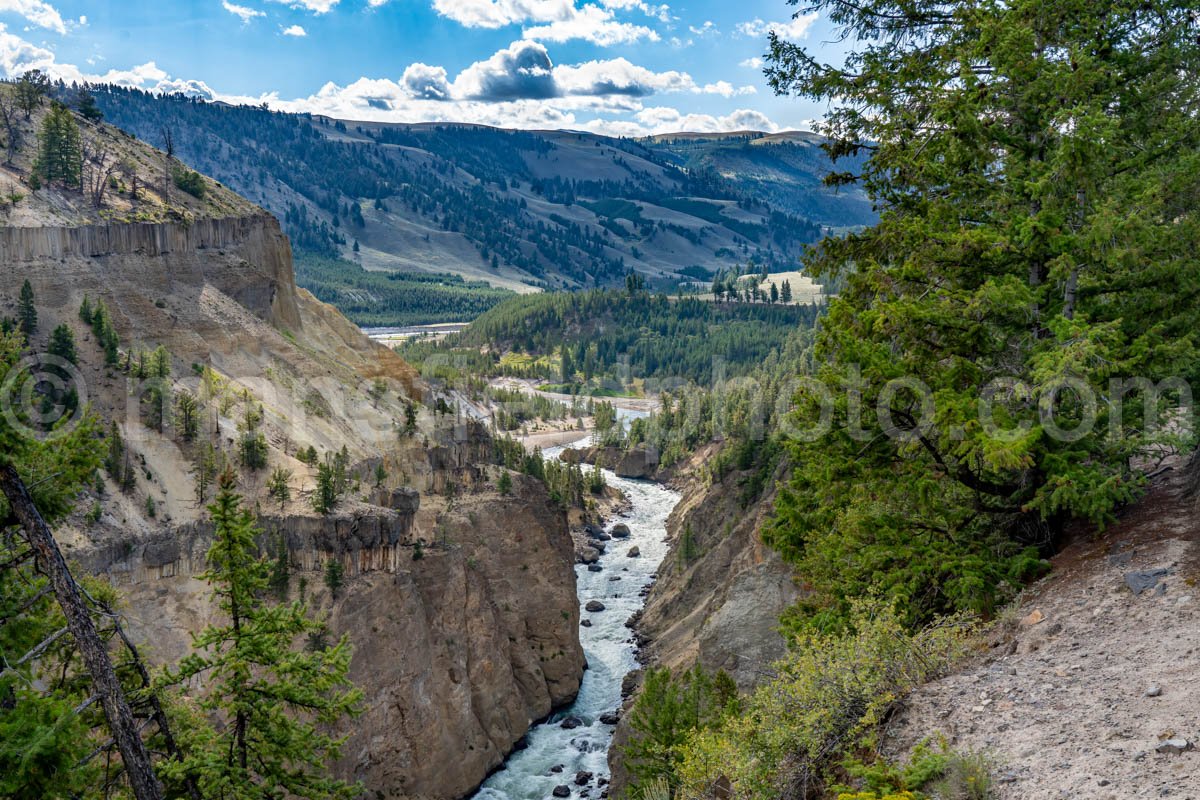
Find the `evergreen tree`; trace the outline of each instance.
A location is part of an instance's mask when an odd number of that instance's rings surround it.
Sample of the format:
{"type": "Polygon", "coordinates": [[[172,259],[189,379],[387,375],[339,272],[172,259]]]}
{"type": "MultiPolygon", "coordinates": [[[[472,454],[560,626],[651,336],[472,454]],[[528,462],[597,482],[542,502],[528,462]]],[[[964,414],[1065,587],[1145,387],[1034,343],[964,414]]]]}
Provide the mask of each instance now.
{"type": "Polygon", "coordinates": [[[224,720],[220,729],[189,731],[185,759],[162,765],[170,777],[194,776],[203,796],[233,798],[295,797],[300,798],[355,798],[362,788],[330,777],[330,762],[338,756],[341,741],[326,733],[329,726],[356,712],[362,696],[347,679],[352,650],[346,637],[331,647],[315,651],[298,649],[297,642],[324,629],[300,602],[274,604],[266,601],[273,566],[258,554],[255,520],[235,490],[235,476],[227,470],[220,478],[217,496],[209,509],[214,525],[214,540],[207,557],[209,568],[201,577],[210,584],[223,620],[207,627],[194,638],[194,651],[181,662],[178,671],[165,673],[163,683],[177,685],[203,681],[205,692],[197,699],[201,709],[224,720]]]}
{"type": "Polygon", "coordinates": [[[511,494],[513,484],[511,476],[507,469],[503,468],[497,481],[497,490],[499,494],[506,496],[511,494]]]}
{"type": "Polygon", "coordinates": [[[324,576],[324,581],[331,594],[331,598],[336,598],[344,582],[344,567],[339,559],[336,555],[327,560],[324,576]]]}
{"type": "Polygon", "coordinates": [[[793,295],[790,281],[784,279],[782,286],[781,295],[781,299],[784,304],[792,303],[793,295]]]}
{"type": "MultiPolygon", "coordinates": [[[[1200,182],[1200,126],[1195,125],[1200,26],[1193,7],[1179,3],[994,3],[813,0],[806,8],[834,20],[837,38],[852,44],[843,64],[826,64],[802,47],[772,35],[768,77],[775,90],[836,102],[825,127],[832,155],[869,154],[866,164],[829,177],[832,183],[859,182],[882,213],[877,226],[825,241],[805,259],[809,274],[845,281],[821,328],[817,355],[824,384],[835,389],[832,431],[795,445],[793,483],[780,501],[771,541],[797,560],[833,615],[843,614],[851,598],[875,590],[908,601],[913,618],[959,606],[988,612],[1040,564],[1033,546],[1046,545],[1071,516],[1102,523],[1146,483],[1136,461],[1149,449],[1190,449],[1194,418],[1171,418],[1171,426],[1143,424],[1144,410],[1162,418],[1174,392],[1114,392],[1111,378],[1196,381],[1200,308],[1190,299],[1200,288],[1200,259],[1194,244],[1200,220],[1194,189],[1200,182]],[[932,413],[917,392],[923,384],[936,402],[932,413]],[[992,421],[979,414],[980,402],[992,399],[992,421]]],[[[798,424],[812,430],[823,402],[818,392],[803,392],[798,424]]]]}
{"type": "Polygon", "coordinates": [[[77,356],[74,335],[70,327],[64,323],[56,327],[51,335],[48,350],[50,354],[63,359],[72,364],[77,364],[77,356]]]}
{"type": "Polygon", "coordinates": [[[39,133],[38,151],[34,166],[34,172],[42,182],[48,185],[58,182],[65,188],[78,189],[82,188],[82,140],[78,125],[71,111],[65,106],[55,101],[44,118],[39,133]]]}
{"type": "Polygon", "coordinates": [[[330,513],[337,504],[339,495],[336,489],[335,471],[331,461],[327,459],[319,465],[316,480],[316,486],[312,495],[312,502],[314,510],[318,513],[324,515],[330,513]]]}
{"type": "Polygon", "coordinates": [[[18,304],[18,319],[21,330],[27,337],[32,335],[37,330],[38,318],[33,290],[28,278],[21,285],[18,304]]]}
{"type": "Polygon", "coordinates": [[[292,471],[282,467],[276,467],[272,471],[267,484],[268,494],[279,503],[281,513],[292,496],[290,483],[293,476],[292,471]]]}
{"type": "Polygon", "coordinates": [[[186,441],[192,441],[196,436],[199,430],[199,403],[195,395],[187,390],[181,390],[175,393],[176,420],[180,436],[186,441]]]}
{"type": "Polygon", "coordinates": [[[85,294],[79,310],[79,317],[84,323],[90,326],[93,324],[93,312],[91,302],[87,294],[85,294]]]}

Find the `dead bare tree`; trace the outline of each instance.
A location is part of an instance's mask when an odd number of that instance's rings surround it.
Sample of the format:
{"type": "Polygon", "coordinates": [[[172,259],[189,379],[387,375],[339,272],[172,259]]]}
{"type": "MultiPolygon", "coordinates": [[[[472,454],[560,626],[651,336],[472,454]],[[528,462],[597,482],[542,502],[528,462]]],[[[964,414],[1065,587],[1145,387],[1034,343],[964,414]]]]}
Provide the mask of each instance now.
{"type": "Polygon", "coordinates": [[[15,93],[8,86],[0,87],[0,124],[4,126],[6,137],[6,165],[13,165],[16,154],[23,144],[23,134],[18,117],[18,113],[20,109],[15,93]]]}
{"type": "Polygon", "coordinates": [[[170,186],[172,179],[172,169],[175,152],[175,144],[172,130],[168,126],[163,126],[161,133],[163,139],[165,156],[164,163],[164,171],[163,190],[164,204],[169,206],[170,202],[170,186]]]}
{"type": "Polygon", "coordinates": [[[116,673],[107,648],[97,629],[80,588],[73,578],[47,524],[41,515],[15,467],[6,463],[0,467],[0,489],[8,501],[12,513],[24,531],[40,571],[47,575],[67,622],[67,628],[76,642],[120,754],[131,790],[137,800],[163,800],[163,789],[154,773],[149,752],[140,734],[140,729],[116,673]]]}
{"type": "Polygon", "coordinates": [[[139,177],[137,163],[131,158],[126,158],[120,162],[117,168],[124,181],[128,184],[131,203],[136,204],[138,200],[138,191],[139,177]]]}
{"type": "Polygon", "coordinates": [[[82,144],[83,162],[83,183],[85,192],[89,197],[94,207],[101,207],[111,179],[120,164],[113,155],[109,146],[101,140],[97,139],[90,142],[86,141],[82,144]]]}

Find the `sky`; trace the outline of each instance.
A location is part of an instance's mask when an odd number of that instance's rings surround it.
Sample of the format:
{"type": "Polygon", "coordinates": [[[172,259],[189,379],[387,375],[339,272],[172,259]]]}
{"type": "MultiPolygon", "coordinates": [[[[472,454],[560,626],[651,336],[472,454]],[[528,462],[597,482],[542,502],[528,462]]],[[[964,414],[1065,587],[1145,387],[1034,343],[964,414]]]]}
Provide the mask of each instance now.
{"type": "Polygon", "coordinates": [[[818,14],[800,14],[783,0],[678,0],[670,4],[641,0],[0,0],[0,71],[10,77],[35,67],[63,80],[118,83],[158,91],[184,91],[215,100],[269,105],[273,109],[319,113],[345,119],[399,122],[458,121],[510,127],[572,129],[631,136],[680,131],[810,129],[825,107],[805,98],[775,96],[762,75],[762,61],[770,29],[832,59],[831,29],[818,14]]]}

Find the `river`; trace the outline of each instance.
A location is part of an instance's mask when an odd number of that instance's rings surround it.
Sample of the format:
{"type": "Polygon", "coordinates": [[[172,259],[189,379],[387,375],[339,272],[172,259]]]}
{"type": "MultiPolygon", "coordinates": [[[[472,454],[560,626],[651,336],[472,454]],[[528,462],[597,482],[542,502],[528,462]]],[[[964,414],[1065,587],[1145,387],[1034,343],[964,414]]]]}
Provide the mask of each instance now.
{"type": "MultiPolygon", "coordinates": [[[[666,519],[680,498],[676,492],[654,483],[620,478],[605,469],[607,482],[627,495],[631,509],[610,521],[607,530],[622,522],[632,530],[629,540],[612,539],[600,559],[601,572],[590,572],[585,565],[575,565],[582,619],[592,621],[591,627],[581,627],[581,640],[588,664],[576,702],[528,732],[528,747],[511,755],[502,768],[491,776],[476,793],[475,800],[546,800],[557,786],[569,785],[573,797],[600,797],[599,780],[609,778],[607,755],[615,726],[600,723],[600,714],[621,708],[621,683],[626,674],[638,667],[631,631],[624,624],[643,604],[642,589],[648,586],[667,551],[666,519]],[[590,614],[582,607],[591,600],[600,600],[607,609],[590,614]],[[575,775],[582,771],[595,775],[585,787],[575,786],[575,775]],[[560,723],[571,716],[581,721],[579,727],[565,730],[560,723]],[[632,546],[640,548],[640,558],[626,556],[632,546]]],[[[558,458],[559,448],[546,451],[546,458],[558,458]]]]}

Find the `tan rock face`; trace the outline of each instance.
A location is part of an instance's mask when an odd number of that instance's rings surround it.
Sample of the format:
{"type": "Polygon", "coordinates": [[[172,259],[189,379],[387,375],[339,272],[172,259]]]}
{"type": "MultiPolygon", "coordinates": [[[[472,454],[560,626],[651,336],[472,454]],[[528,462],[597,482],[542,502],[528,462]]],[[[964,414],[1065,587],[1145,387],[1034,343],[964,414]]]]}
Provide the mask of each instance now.
{"type": "Polygon", "coordinates": [[[199,437],[235,457],[243,391],[262,407],[270,463],[294,470],[293,499],[281,509],[265,494],[265,472],[240,472],[240,490],[262,513],[264,552],[282,539],[289,551],[292,597],[303,592],[337,635],[348,633],[356,649],[351,675],[365,693],[364,713],[345,728],[349,738],[338,772],[363,782],[372,796],[453,800],[474,789],[536,721],[576,696],[584,668],[571,541],[566,518],[539,483],[517,477],[510,497],[489,491],[491,444],[484,430],[420,412],[416,432],[398,434],[406,405],[423,391],[411,367],[294,284],[290,249],[274,218],[254,212],[244,217],[157,224],[0,227],[0,305],[11,305],[26,277],[33,287],[41,320],[36,349],[59,322],[75,329],[89,401],[100,415],[117,423],[137,469],[134,489],[124,495],[111,480],[101,495],[89,489],[80,509],[102,503],[102,520],[85,524],[82,511],[57,533],[69,559],[115,582],[125,598],[128,627],[154,663],[173,663],[188,652],[191,634],[214,619],[208,589],[199,579],[213,531],[193,496],[195,444],[145,428],[126,375],[103,367],[99,348],[77,312],[84,295],[106,302],[125,349],[166,347],[173,356],[172,390],[200,391],[192,364],[210,365],[229,386],[230,408],[208,403],[199,437]],[[310,444],[324,455],[347,448],[354,484],[333,515],[317,517],[310,508],[313,469],[295,459],[299,448],[310,444]],[[325,565],[336,557],[345,567],[346,583],[333,599],[322,582],[325,565]],[[386,398],[370,398],[371,380],[387,378],[386,398]],[[388,473],[381,487],[373,486],[377,464],[388,473]],[[146,514],[147,497],[159,510],[153,519],[146,514]]]}
{"type": "MultiPolygon", "coordinates": [[[[784,655],[787,646],[777,630],[780,614],[798,598],[799,590],[793,581],[792,570],[759,538],[759,532],[773,505],[775,480],[770,481],[766,495],[745,509],[741,502],[743,490],[738,473],[727,475],[723,481],[708,485],[684,464],[676,474],[697,476],[685,484],[681,500],[667,522],[672,545],[660,568],[636,628],[645,643],[641,656],[645,664],[681,670],[699,662],[706,670],[725,669],[744,692],[754,686],[772,663],[784,655]]],[[[627,714],[618,725],[609,755],[613,797],[622,797],[628,779],[620,749],[631,737],[627,714]]],[[[698,464],[711,458],[712,452],[702,451],[693,457],[698,464]]]]}

